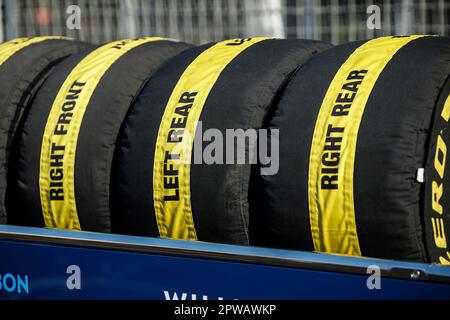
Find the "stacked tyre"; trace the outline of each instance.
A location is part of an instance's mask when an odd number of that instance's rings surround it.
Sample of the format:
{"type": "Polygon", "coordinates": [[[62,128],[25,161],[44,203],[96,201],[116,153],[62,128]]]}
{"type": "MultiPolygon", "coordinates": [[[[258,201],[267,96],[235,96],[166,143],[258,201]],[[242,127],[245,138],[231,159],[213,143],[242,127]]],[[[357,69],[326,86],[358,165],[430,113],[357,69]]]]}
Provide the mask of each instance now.
{"type": "Polygon", "coordinates": [[[123,119],[132,101],[136,96],[145,82],[166,60],[191,46],[183,43],[156,37],[148,37],[113,42],[72,56],[57,66],[38,92],[24,124],[18,144],[17,169],[14,173],[16,184],[11,193],[13,205],[9,214],[10,223],[30,226],[106,232],[110,231],[110,209],[111,169],[115,145],[123,119]]]}
{"type": "Polygon", "coordinates": [[[14,142],[16,138],[16,134],[20,129],[22,118],[29,108],[30,103],[39,87],[54,67],[64,59],[70,55],[91,46],[89,44],[60,37],[35,37],[33,38],[23,38],[15,39],[0,45],[0,171],[0,224],[6,223],[6,197],[8,169],[10,165],[14,166],[16,162],[14,156],[14,142]]]}
{"type": "Polygon", "coordinates": [[[260,177],[259,209],[253,215],[255,223],[254,243],[267,246],[376,257],[449,263],[450,256],[446,239],[450,239],[450,199],[447,146],[450,141],[449,125],[450,111],[450,38],[429,36],[406,36],[402,37],[385,37],[363,42],[354,42],[334,47],[312,58],[293,76],[268,122],[268,127],[280,129],[280,169],[277,175],[260,177]]]}
{"type": "Polygon", "coordinates": [[[115,174],[117,178],[116,188],[117,212],[113,218],[112,232],[227,243],[249,244],[249,213],[254,186],[252,182],[252,167],[248,158],[252,148],[249,143],[240,144],[237,140],[225,141],[228,130],[248,132],[262,128],[274,104],[291,74],[312,56],[330,47],[323,42],[303,40],[281,40],[262,38],[232,40],[209,44],[190,49],[173,58],[150,79],[130,109],[118,148],[115,174]],[[239,159],[238,153],[245,155],[246,159],[239,159]],[[212,155],[208,160],[202,157],[206,154],[212,155]]]}
{"type": "Polygon", "coordinates": [[[8,222],[14,224],[239,244],[248,244],[370,257],[450,263],[450,196],[447,148],[450,138],[450,38],[429,36],[400,36],[354,42],[334,47],[318,41],[258,38],[236,39],[194,47],[187,44],[159,38],[141,38],[114,42],[95,48],[87,48],[86,44],[58,39],[34,40],[6,59],[0,45],[0,75],[6,83],[0,94],[3,115],[0,124],[0,220],[1,224],[8,163],[8,222]],[[71,56],[53,68],[62,58],[82,49],[86,49],[71,56]]]}

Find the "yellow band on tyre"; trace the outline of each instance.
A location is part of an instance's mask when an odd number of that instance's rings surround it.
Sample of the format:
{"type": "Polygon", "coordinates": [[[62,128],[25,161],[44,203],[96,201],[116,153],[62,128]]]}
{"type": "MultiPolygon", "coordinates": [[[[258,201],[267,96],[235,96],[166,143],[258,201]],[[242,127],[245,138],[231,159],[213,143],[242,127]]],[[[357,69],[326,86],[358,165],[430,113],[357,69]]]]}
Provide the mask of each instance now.
{"type": "Polygon", "coordinates": [[[196,126],[207,98],[210,92],[223,70],[232,60],[249,47],[268,38],[250,38],[248,39],[237,39],[220,42],[202,52],[185,70],[172,92],[168,102],[159,128],[155,152],[153,171],[153,191],[154,209],[160,236],[180,239],[197,240],[196,232],[193,219],[191,204],[190,177],[190,163],[196,126]]]}
{"type": "Polygon", "coordinates": [[[380,74],[396,52],[411,41],[424,36],[406,36],[404,37],[383,37],[365,42],[353,52],[336,73],[324,97],[315,126],[309,160],[308,193],[308,199],[311,230],[315,251],[355,255],[361,255],[356,226],[353,187],[354,166],[358,132],[366,104],[373,88],[380,74]]]}
{"type": "Polygon", "coordinates": [[[140,38],[117,41],[106,44],[93,51],[77,64],[63,83],[53,103],[46,125],[41,147],[39,181],[39,186],[41,205],[46,227],[55,228],[81,230],[77,212],[74,175],[76,150],[78,137],[84,114],[94,91],[105,73],[120,57],[129,51],[145,43],[167,39],[156,37],[140,38]]]}
{"type": "Polygon", "coordinates": [[[69,39],[69,38],[57,36],[47,36],[43,37],[23,38],[18,38],[7,42],[0,45],[0,66],[13,55],[18,51],[32,44],[42,42],[48,40],[69,39]]]}

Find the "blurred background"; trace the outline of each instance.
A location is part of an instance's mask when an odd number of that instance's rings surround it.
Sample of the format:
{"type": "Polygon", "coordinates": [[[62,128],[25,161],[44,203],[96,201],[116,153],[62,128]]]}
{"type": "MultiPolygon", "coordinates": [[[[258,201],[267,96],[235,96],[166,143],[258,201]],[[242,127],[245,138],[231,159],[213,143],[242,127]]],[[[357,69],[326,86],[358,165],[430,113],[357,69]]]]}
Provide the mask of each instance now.
{"type": "Polygon", "coordinates": [[[376,1],[352,0],[176,0],[0,0],[0,40],[4,41],[21,36],[50,35],[64,35],[97,43],[145,35],[162,36],[174,38],[197,44],[237,37],[268,36],[277,37],[319,39],[337,44],[354,40],[371,38],[376,36],[412,33],[450,35],[450,0],[384,0],[376,1]],[[69,30],[66,24],[68,17],[67,8],[72,5],[77,5],[80,9],[80,29],[69,30]],[[371,14],[366,11],[370,5],[379,6],[380,26],[374,29],[367,26],[367,20],[371,14]]]}

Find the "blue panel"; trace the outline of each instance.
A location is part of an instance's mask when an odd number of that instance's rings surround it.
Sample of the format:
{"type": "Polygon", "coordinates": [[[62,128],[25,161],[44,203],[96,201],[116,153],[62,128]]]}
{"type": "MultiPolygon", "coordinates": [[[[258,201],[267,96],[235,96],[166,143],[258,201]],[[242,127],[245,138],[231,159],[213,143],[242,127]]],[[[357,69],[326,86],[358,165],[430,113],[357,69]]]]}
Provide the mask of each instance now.
{"type": "MultiPolygon", "coordinates": [[[[368,290],[366,283],[369,275],[315,270],[305,267],[283,267],[195,257],[185,257],[148,253],[142,253],[71,246],[43,244],[0,239],[0,299],[167,299],[166,294],[173,299],[175,292],[180,300],[186,294],[185,298],[201,300],[206,296],[209,300],[224,299],[450,299],[450,284],[446,284],[381,277],[381,290],[368,290]],[[70,265],[77,265],[81,271],[81,289],[68,289],[67,282],[70,275],[65,272],[70,265]],[[19,293],[19,279],[23,282],[19,293]]],[[[414,269],[437,275],[450,275],[450,268],[423,264],[339,256],[282,250],[181,241],[78,232],[0,226],[0,233],[38,234],[47,236],[131,244],[150,247],[195,250],[199,251],[284,259],[306,263],[327,263],[338,266],[354,266],[365,267],[375,264],[386,270],[393,268],[414,269]]]]}
{"type": "Polygon", "coordinates": [[[237,254],[249,256],[273,258],[286,259],[294,261],[313,263],[324,263],[333,265],[359,267],[365,268],[370,265],[376,264],[383,269],[399,268],[421,270],[429,274],[440,275],[450,278],[450,267],[420,263],[405,262],[392,260],[386,260],[358,257],[354,257],[339,255],[323,254],[308,252],[245,246],[228,245],[195,241],[188,241],[129,236],[110,234],[49,229],[0,225],[0,234],[17,234],[50,236],[59,238],[81,240],[92,240],[117,244],[136,245],[146,247],[194,250],[206,252],[229,254],[237,254]]]}

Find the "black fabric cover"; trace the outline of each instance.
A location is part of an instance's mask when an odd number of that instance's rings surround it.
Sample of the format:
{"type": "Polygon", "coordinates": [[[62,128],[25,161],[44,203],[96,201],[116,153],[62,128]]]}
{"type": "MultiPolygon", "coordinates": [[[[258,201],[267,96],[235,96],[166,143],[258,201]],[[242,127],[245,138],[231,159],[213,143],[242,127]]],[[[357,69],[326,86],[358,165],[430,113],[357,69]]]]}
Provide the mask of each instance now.
{"type": "MultiPolygon", "coordinates": [[[[354,173],[354,195],[356,224],[362,255],[374,257],[426,261],[428,256],[424,244],[423,223],[423,213],[424,185],[416,181],[417,170],[424,167],[429,150],[428,144],[432,119],[438,97],[445,80],[450,73],[450,39],[443,37],[425,37],[412,41],[397,52],[380,75],[368,99],[358,133],[354,173]]],[[[255,227],[253,244],[313,251],[308,209],[308,175],[310,150],[316,119],[326,92],[336,72],[349,56],[362,42],[353,42],[335,47],[312,58],[295,74],[287,86],[268,124],[269,128],[280,128],[280,169],[277,175],[260,177],[259,209],[253,218],[255,227]]]]}
{"type": "MultiPolygon", "coordinates": [[[[143,44],[129,51],[122,56],[106,71],[92,95],[83,118],[78,138],[75,162],[75,191],[78,216],[82,230],[105,232],[110,232],[110,198],[111,168],[116,140],[124,117],[132,101],[148,78],[168,59],[189,47],[186,43],[162,40],[143,44]]],[[[43,133],[51,107],[60,87],[71,71],[91,50],[70,57],[58,66],[39,91],[26,120],[20,140],[16,188],[14,194],[16,204],[11,223],[23,225],[44,226],[39,193],[39,163],[43,133]]]]}
{"type": "Polygon", "coordinates": [[[21,119],[28,108],[31,100],[41,84],[48,75],[54,66],[70,55],[92,45],[83,42],[59,39],[49,39],[31,44],[16,52],[0,66],[0,81],[1,85],[0,90],[0,224],[6,223],[7,218],[6,201],[7,180],[9,161],[11,161],[13,166],[16,161],[15,157],[10,157],[10,151],[16,134],[20,128],[21,119]]]}
{"type": "MultiPolygon", "coordinates": [[[[213,44],[209,44],[188,50],[171,60],[152,77],[132,106],[126,119],[121,140],[117,152],[117,191],[118,211],[113,220],[112,231],[117,232],[138,235],[159,236],[153,204],[153,165],[156,139],[161,120],[168,100],[182,73],[197,56],[213,44]]],[[[302,40],[265,40],[250,47],[241,53],[225,67],[209,94],[200,117],[204,131],[210,128],[218,128],[225,137],[225,129],[236,129],[261,128],[265,118],[273,101],[291,73],[316,53],[330,47],[322,42],[302,40]]],[[[248,244],[249,195],[251,168],[249,164],[210,165],[202,164],[191,164],[191,203],[195,227],[198,239],[203,241],[248,244]]],[[[208,144],[204,142],[202,149],[208,144]]]]}

